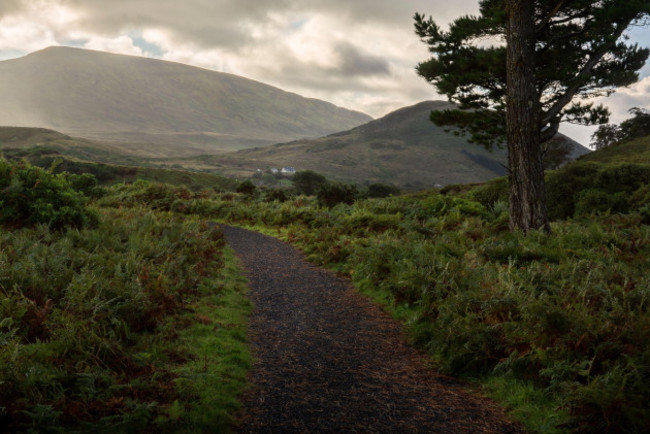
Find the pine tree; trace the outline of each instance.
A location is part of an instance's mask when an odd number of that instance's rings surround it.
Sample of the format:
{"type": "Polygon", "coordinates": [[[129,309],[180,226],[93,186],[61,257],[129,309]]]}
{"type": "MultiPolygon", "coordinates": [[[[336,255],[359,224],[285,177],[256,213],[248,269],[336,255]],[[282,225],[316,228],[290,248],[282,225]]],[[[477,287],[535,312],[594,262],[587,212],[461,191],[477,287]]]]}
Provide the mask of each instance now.
{"type": "Polygon", "coordinates": [[[435,124],[453,126],[470,135],[472,141],[490,147],[506,140],[509,154],[510,208],[510,226],[525,232],[535,229],[550,230],[546,209],[541,143],[552,138],[563,121],[586,125],[606,123],[610,112],[603,106],[585,102],[587,98],[610,95],[617,87],[631,84],[638,80],[638,71],[645,63],[650,51],[635,44],[628,44],[625,32],[631,25],[647,25],[650,14],[650,0],[480,0],[480,16],[463,16],[454,21],[447,32],[441,30],[432,19],[415,14],[415,31],[429,47],[433,57],[417,66],[418,73],[436,87],[438,91],[459,105],[459,109],[433,112],[431,116],[435,124]]]}

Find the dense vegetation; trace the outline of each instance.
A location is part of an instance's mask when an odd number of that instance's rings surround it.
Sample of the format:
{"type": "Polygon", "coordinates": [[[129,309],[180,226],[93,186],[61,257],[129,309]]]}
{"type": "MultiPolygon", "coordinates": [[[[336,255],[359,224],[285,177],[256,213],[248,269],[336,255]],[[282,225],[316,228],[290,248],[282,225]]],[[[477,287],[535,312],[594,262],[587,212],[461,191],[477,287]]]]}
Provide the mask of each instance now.
{"type": "Polygon", "coordinates": [[[227,427],[238,404],[236,398],[244,383],[249,357],[245,344],[244,323],[250,307],[243,294],[243,285],[232,265],[233,257],[225,248],[222,232],[195,219],[140,207],[120,209],[90,207],[87,198],[72,187],[87,185],[88,176],[58,175],[21,163],[16,165],[0,160],[0,205],[2,224],[0,231],[0,428],[11,431],[65,432],[70,429],[134,432],[157,427],[175,431],[220,430],[227,427]]]}
{"type": "MultiPolygon", "coordinates": [[[[221,276],[221,234],[198,222],[197,217],[225,221],[269,231],[300,246],[312,259],[350,277],[357,287],[385,306],[405,323],[413,343],[429,352],[443,372],[479,379],[491,393],[513,409],[513,414],[533,431],[562,432],[567,430],[641,432],[650,430],[650,278],[646,271],[650,266],[650,167],[642,157],[636,165],[629,162],[647,143],[647,138],[602,150],[611,153],[618,149],[616,164],[594,155],[546,175],[554,236],[534,231],[527,236],[508,230],[507,184],[505,178],[474,186],[458,186],[410,195],[368,199],[368,193],[329,203],[322,197],[293,196],[289,191],[241,187],[239,192],[193,191],[185,187],[145,182],[113,185],[91,203],[99,221],[86,227],[55,230],[43,223],[2,232],[0,287],[4,294],[1,335],[4,345],[13,345],[0,362],[5,387],[1,395],[6,420],[23,427],[49,421],[56,425],[81,420],[129,427],[154,420],[162,427],[191,420],[179,405],[190,394],[200,407],[202,389],[183,386],[197,379],[191,373],[213,366],[201,356],[191,356],[164,338],[182,336],[188,323],[228,331],[229,320],[205,319],[215,310],[200,310],[202,295],[221,300],[228,287],[208,275],[221,276]],[[118,402],[107,415],[97,410],[99,403],[118,402]]],[[[351,187],[325,182],[319,191],[338,191],[344,199],[351,187]]],[[[226,358],[243,372],[248,360],[241,351],[226,358]]],[[[218,412],[230,415],[236,403],[224,398],[218,412]]],[[[243,340],[241,329],[232,330],[234,343],[243,340]]],[[[198,426],[210,426],[210,414],[198,426]]]]}
{"type": "Polygon", "coordinates": [[[535,231],[527,236],[508,230],[507,204],[502,200],[508,189],[503,178],[481,186],[451,188],[414,195],[364,200],[327,207],[317,198],[295,197],[283,202],[268,202],[260,191],[252,194],[218,194],[190,195],[186,190],[143,183],[116,187],[99,203],[116,206],[135,206],[150,202],[160,209],[207,216],[235,223],[269,229],[302,247],[311,259],[350,276],[358,288],[384,304],[407,325],[414,343],[430,352],[445,373],[480,378],[493,393],[515,409],[515,415],[536,431],[643,431],[649,429],[650,411],[650,313],[650,281],[646,271],[650,265],[648,190],[650,167],[643,165],[614,165],[582,161],[548,175],[549,196],[553,205],[553,237],[535,231]]]}
{"type": "Polygon", "coordinates": [[[51,170],[55,173],[84,174],[89,174],[94,176],[99,184],[105,185],[123,182],[133,182],[139,179],[185,186],[197,191],[207,188],[211,188],[222,191],[230,191],[235,189],[237,185],[236,180],[210,173],[194,172],[189,172],[180,167],[143,167],[148,161],[141,159],[134,159],[129,165],[107,164],[87,160],[87,158],[96,158],[95,154],[85,155],[79,151],[79,147],[73,147],[73,152],[58,146],[37,146],[29,148],[3,148],[0,154],[8,161],[26,161],[35,166],[51,170]]]}

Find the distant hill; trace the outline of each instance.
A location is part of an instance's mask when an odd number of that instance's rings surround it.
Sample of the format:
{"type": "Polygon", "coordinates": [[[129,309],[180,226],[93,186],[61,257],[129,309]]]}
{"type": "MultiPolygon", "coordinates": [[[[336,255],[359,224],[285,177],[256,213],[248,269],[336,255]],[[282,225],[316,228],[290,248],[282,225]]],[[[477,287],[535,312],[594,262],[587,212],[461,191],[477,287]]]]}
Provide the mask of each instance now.
{"type": "Polygon", "coordinates": [[[603,163],[611,163],[615,164],[619,163],[650,164],[650,136],[634,139],[626,142],[610,146],[581,157],[579,161],[591,161],[603,163]]]}
{"type": "MultiPolygon", "coordinates": [[[[498,148],[489,151],[435,125],[429,119],[431,111],[454,107],[450,103],[438,101],[428,101],[397,110],[381,118],[350,130],[311,140],[300,140],[257,149],[248,149],[231,154],[205,159],[222,168],[228,167],[238,170],[239,176],[245,171],[274,167],[293,166],[299,170],[310,169],[324,174],[332,179],[359,183],[372,182],[393,183],[403,188],[411,190],[449,184],[481,182],[506,174],[507,150],[498,148]]],[[[552,148],[569,147],[562,157],[562,161],[590,151],[565,136],[559,135],[552,148]]]]}
{"type": "Polygon", "coordinates": [[[365,123],[372,119],[365,114],[344,109],[320,100],[305,98],[246,78],[171,62],[64,47],[53,47],[20,58],[0,62],[0,125],[51,128],[66,134],[103,141],[112,141],[128,151],[143,156],[175,156],[217,152],[276,143],[299,138],[318,137],[365,123]]]}

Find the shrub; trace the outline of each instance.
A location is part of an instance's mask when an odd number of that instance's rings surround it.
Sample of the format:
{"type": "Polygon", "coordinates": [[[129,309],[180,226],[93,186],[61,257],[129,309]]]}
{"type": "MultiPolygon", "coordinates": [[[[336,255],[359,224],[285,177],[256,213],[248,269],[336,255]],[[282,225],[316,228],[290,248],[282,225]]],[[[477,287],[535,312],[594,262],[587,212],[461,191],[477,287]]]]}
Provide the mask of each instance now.
{"type": "Polygon", "coordinates": [[[66,176],[71,185],[73,189],[82,193],[86,196],[90,198],[98,198],[105,194],[105,190],[98,186],[98,182],[96,177],[89,173],[85,173],[80,175],[74,174],[66,174],[66,176]]]}
{"type": "Polygon", "coordinates": [[[56,175],[23,162],[15,163],[0,161],[0,224],[22,226],[43,223],[53,228],[93,226],[97,223],[97,215],[95,211],[86,208],[82,194],[74,190],[69,181],[61,174],[56,175]]]}
{"type": "Polygon", "coordinates": [[[394,185],[383,184],[379,183],[375,183],[369,185],[366,189],[365,195],[369,198],[383,198],[391,196],[396,196],[400,194],[400,191],[398,187],[394,185]]]}
{"type": "Polygon", "coordinates": [[[280,189],[268,189],[265,193],[265,201],[270,202],[276,201],[283,202],[287,201],[289,198],[287,194],[284,190],[280,189]]]}
{"type": "Polygon", "coordinates": [[[621,193],[612,194],[598,189],[586,189],[577,194],[575,206],[575,216],[585,216],[593,213],[616,212],[626,212],[629,207],[624,195],[621,193]]]}
{"type": "Polygon", "coordinates": [[[340,203],[351,205],[358,198],[358,191],[355,185],[339,183],[326,183],[320,187],[317,193],[317,198],[319,205],[327,207],[332,207],[340,203]]]}
{"type": "Polygon", "coordinates": [[[326,178],[322,175],[310,170],[299,171],[294,174],[291,181],[299,194],[309,195],[313,195],[327,182],[326,178]]]}
{"type": "Polygon", "coordinates": [[[239,185],[236,190],[237,193],[241,193],[246,195],[251,196],[255,193],[256,187],[253,183],[253,182],[249,180],[246,180],[239,184],[239,185]]]}
{"type": "Polygon", "coordinates": [[[493,180],[481,186],[472,189],[467,197],[481,204],[487,208],[492,208],[495,202],[508,202],[508,179],[504,177],[493,180]]]}

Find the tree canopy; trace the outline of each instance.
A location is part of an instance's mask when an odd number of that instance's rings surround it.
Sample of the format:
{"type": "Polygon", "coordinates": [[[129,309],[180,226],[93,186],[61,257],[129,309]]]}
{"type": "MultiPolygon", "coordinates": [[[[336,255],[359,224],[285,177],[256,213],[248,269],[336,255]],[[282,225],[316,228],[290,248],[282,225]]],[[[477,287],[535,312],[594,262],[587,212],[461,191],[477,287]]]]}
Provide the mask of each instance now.
{"type": "MultiPolygon", "coordinates": [[[[649,0],[534,0],[534,41],[535,73],[533,78],[540,110],[539,128],[542,142],[552,138],[563,121],[585,125],[607,123],[609,112],[604,106],[585,102],[587,98],[610,95],[617,87],[628,85],[638,80],[638,71],[646,62],[650,50],[629,43],[625,31],[629,26],[648,24],[649,0]]],[[[449,110],[433,113],[432,118],[439,125],[453,125],[470,134],[473,141],[489,146],[502,142],[505,135],[506,77],[506,60],[507,0],[481,0],[479,16],[463,16],[453,22],[448,31],[444,31],[431,19],[419,14],[414,15],[416,32],[429,47],[433,57],[417,66],[418,73],[436,87],[439,92],[458,104],[461,110],[472,109],[468,111],[449,110]]]]}
{"type": "Polygon", "coordinates": [[[620,142],[642,137],[650,135],[650,111],[641,108],[633,107],[628,112],[634,116],[624,121],[619,125],[614,125],[610,124],[602,125],[597,129],[591,137],[592,139],[591,145],[596,149],[601,149],[620,142]]]}

